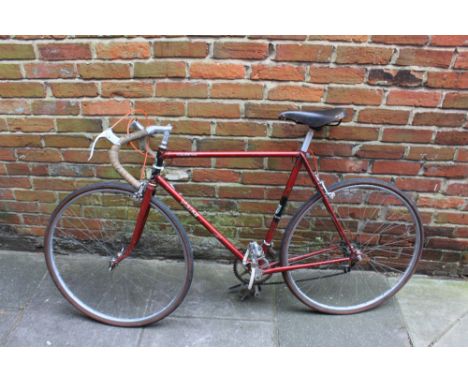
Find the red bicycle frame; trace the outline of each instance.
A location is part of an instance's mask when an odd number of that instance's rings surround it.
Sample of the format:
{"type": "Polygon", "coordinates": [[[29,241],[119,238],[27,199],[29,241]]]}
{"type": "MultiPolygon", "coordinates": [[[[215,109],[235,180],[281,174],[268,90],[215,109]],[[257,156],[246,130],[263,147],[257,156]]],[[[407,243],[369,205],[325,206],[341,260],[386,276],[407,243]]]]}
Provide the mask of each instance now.
{"type": "MultiPolygon", "coordinates": [[[[125,253],[116,260],[115,265],[129,255],[138,241],[145,224],[148,214],[150,197],[154,194],[155,185],[159,185],[167,192],[211,233],[235,256],[242,261],[245,255],[229,240],[220,232],[195,208],[167,181],[159,174],[165,159],[180,158],[233,158],[262,157],[287,157],[296,159],[277,208],[275,212],[262,245],[265,253],[270,246],[290,194],[295,184],[300,170],[304,166],[312,182],[318,190],[340,236],[350,251],[351,256],[341,257],[334,259],[303,264],[280,266],[278,261],[270,263],[268,268],[262,270],[264,274],[269,274],[303,268],[317,267],[329,264],[351,262],[355,255],[354,250],[346,235],[341,223],[333,211],[325,188],[312,169],[307,159],[306,153],[302,151],[278,152],[234,152],[182,152],[159,150],[157,154],[156,171],[146,189],[130,245],[126,248],[125,253]]],[[[294,263],[330,251],[340,249],[336,244],[313,252],[290,258],[288,263],[294,263]]]]}

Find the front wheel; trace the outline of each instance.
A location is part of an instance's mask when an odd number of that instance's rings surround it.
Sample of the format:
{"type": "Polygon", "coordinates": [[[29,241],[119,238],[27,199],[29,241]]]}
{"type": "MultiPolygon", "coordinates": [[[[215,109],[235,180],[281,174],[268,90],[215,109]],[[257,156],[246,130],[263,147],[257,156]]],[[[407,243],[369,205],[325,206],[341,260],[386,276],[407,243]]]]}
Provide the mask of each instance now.
{"type": "Polygon", "coordinates": [[[52,214],[45,238],[45,251],[47,267],[56,285],[65,298],[82,313],[104,323],[120,326],[140,326],[150,324],[162,319],[176,309],[187,293],[191,283],[193,271],[193,258],[188,238],[177,217],[161,202],[153,197],[147,222],[140,240],[130,256],[121,261],[116,268],[110,269],[111,262],[129,243],[132,235],[140,205],[139,201],[133,198],[134,189],[127,185],[116,183],[100,183],[77,190],[64,199],[52,214]]]}
{"type": "Polygon", "coordinates": [[[282,266],[308,264],[313,266],[284,272],[283,276],[287,285],[293,294],[308,307],[325,313],[338,314],[348,314],[361,312],[377,306],[393,296],[410,278],[422,253],[424,239],[422,222],[416,207],[410,199],[393,185],[379,180],[365,179],[352,179],[332,185],[328,190],[335,195],[330,201],[331,207],[344,229],[345,234],[352,246],[359,255],[357,259],[352,260],[349,248],[339,233],[320,195],[317,194],[304,204],[291,220],[285,232],[282,244],[281,257],[282,266]],[[340,262],[345,258],[350,258],[350,261],[340,262]]]}

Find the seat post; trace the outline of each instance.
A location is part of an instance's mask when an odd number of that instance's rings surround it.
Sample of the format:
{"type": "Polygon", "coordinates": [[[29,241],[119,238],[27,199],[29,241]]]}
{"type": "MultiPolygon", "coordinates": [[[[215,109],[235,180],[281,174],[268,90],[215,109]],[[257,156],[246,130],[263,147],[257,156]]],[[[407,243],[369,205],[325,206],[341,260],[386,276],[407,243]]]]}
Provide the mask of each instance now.
{"type": "Polygon", "coordinates": [[[305,153],[308,151],[310,145],[313,138],[314,133],[315,132],[311,129],[310,128],[303,142],[302,146],[300,150],[305,153]]]}

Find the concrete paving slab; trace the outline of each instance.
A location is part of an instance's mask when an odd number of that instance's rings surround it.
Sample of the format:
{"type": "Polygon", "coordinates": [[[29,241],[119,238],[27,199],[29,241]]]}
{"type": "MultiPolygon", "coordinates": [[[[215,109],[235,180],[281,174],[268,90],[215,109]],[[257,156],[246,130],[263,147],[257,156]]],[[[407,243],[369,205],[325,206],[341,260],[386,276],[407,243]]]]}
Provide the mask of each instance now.
{"type": "Polygon", "coordinates": [[[40,282],[44,278],[46,271],[44,256],[40,253],[13,252],[9,251],[0,251],[0,308],[23,308],[32,296],[40,282]]]}
{"type": "Polygon", "coordinates": [[[48,276],[39,287],[38,292],[25,310],[22,320],[6,340],[5,346],[137,346],[143,329],[140,328],[118,328],[105,325],[84,317],[77,311],[62,297],[48,276]]]}
{"type": "Polygon", "coordinates": [[[232,264],[226,264],[203,261],[197,261],[194,266],[194,276],[190,290],[183,302],[172,316],[205,317],[209,317],[245,319],[254,319],[271,320],[274,309],[274,296],[270,287],[264,287],[259,297],[241,301],[240,296],[237,290],[230,292],[228,288],[239,283],[232,270],[232,264]]]}
{"type": "Polygon", "coordinates": [[[454,323],[454,325],[433,345],[436,346],[452,347],[468,346],[468,310],[467,313],[459,320],[454,323]]]}
{"type": "Polygon", "coordinates": [[[2,346],[7,336],[14,326],[16,321],[20,318],[21,312],[20,310],[4,309],[0,309],[0,346],[2,346]]]}
{"type": "Polygon", "coordinates": [[[140,345],[143,346],[178,346],[183,347],[188,346],[235,347],[240,346],[244,347],[257,346],[277,346],[277,342],[273,322],[263,321],[237,320],[226,319],[196,318],[191,317],[183,318],[176,318],[171,316],[150,327],[145,328],[140,345]]]}
{"type": "Polygon", "coordinates": [[[400,310],[395,300],[391,300],[377,308],[367,312],[353,315],[327,315],[311,311],[304,305],[295,299],[286,286],[278,288],[278,299],[277,320],[280,346],[338,346],[342,347],[351,346],[411,346],[400,310]]]}
{"type": "Polygon", "coordinates": [[[468,309],[468,283],[460,280],[437,279],[428,277],[415,275],[401,291],[396,295],[403,313],[414,346],[430,346],[442,336],[453,323],[462,317],[468,309]]]}

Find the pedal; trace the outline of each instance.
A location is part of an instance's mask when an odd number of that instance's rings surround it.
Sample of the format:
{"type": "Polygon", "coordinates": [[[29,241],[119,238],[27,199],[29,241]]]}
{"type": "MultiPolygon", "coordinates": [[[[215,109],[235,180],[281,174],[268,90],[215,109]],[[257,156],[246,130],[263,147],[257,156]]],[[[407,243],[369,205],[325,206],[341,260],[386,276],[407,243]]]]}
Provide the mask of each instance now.
{"type": "Polygon", "coordinates": [[[245,284],[243,285],[242,285],[239,291],[241,301],[244,301],[252,297],[258,297],[261,291],[261,286],[259,285],[254,285],[253,288],[249,289],[247,285],[245,284]]]}

